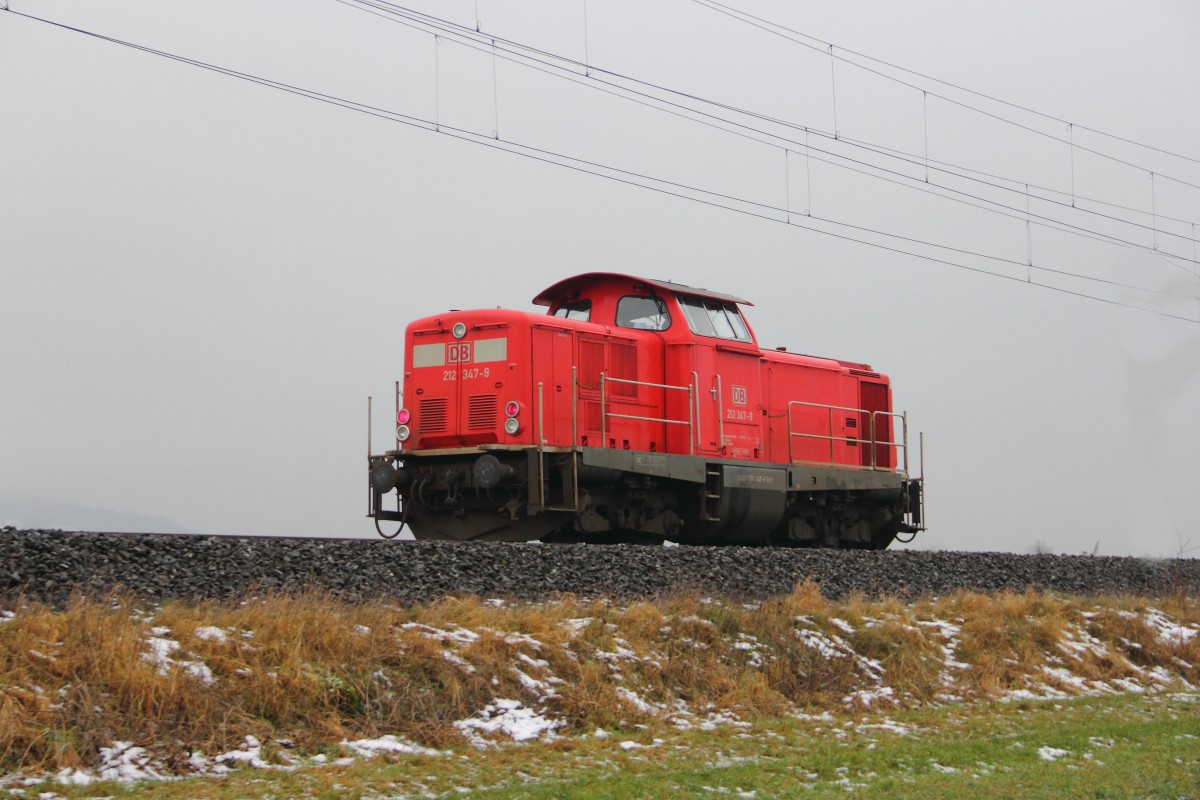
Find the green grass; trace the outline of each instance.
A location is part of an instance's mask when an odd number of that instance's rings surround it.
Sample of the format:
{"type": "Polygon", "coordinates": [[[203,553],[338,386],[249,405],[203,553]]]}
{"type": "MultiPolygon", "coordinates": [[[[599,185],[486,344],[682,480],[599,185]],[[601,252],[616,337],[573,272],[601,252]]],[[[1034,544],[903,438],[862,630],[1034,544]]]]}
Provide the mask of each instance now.
{"type": "Polygon", "coordinates": [[[457,746],[439,755],[360,760],[348,766],[305,766],[292,771],[241,770],[222,778],[201,778],[134,786],[95,784],[89,787],[30,786],[23,795],[31,798],[51,789],[61,797],[213,798],[327,798],[334,799],[468,796],[487,799],[740,797],[767,798],[843,798],[850,794],[875,798],[978,798],[1013,800],[1036,798],[1200,798],[1200,695],[1122,695],[1054,701],[973,704],[882,714],[823,715],[811,720],[783,717],[709,731],[679,731],[657,726],[613,732],[606,738],[583,735],[477,751],[457,746]],[[1053,762],[1039,756],[1040,747],[1066,751],[1053,762]],[[894,723],[909,731],[901,734],[874,726],[894,723]],[[629,740],[644,746],[626,750],[620,744],[629,740]]]}

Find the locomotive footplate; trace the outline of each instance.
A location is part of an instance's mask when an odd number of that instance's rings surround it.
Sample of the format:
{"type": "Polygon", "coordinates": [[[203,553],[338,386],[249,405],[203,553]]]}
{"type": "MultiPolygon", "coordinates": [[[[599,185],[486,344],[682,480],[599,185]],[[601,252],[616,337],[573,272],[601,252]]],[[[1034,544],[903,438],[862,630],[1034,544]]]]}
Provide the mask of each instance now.
{"type": "Polygon", "coordinates": [[[626,475],[640,475],[683,484],[695,484],[695,507],[682,503],[679,512],[683,520],[681,541],[715,544],[773,544],[777,545],[884,548],[899,533],[913,532],[920,523],[921,482],[902,471],[860,469],[808,464],[781,465],[708,459],[704,457],[595,448],[581,448],[582,464],[626,475]]]}
{"type": "Polygon", "coordinates": [[[765,491],[835,491],[898,490],[910,481],[905,472],[886,470],[871,470],[804,464],[782,465],[763,465],[757,462],[711,461],[703,457],[583,447],[580,452],[585,465],[704,484],[709,465],[721,469],[725,484],[765,491]]]}

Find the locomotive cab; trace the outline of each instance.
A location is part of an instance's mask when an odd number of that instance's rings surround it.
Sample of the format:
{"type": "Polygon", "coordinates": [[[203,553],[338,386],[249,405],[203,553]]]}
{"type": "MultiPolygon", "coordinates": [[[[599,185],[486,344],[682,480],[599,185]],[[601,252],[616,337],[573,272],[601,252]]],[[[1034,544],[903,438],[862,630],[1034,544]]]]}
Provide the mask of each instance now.
{"type": "Polygon", "coordinates": [[[452,312],[414,321],[405,331],[404,403],[397,401],[397,448],[370,458],[371,516],[408,526],[416,538],[618,542],[622,541],[884,547],[897,535],[921,529],[922,481],[907,474],[908,447],[903,415],[892,412],[889,380],[866,365],[761,349],[740,308],[750,304],[740,298],[674,283],[611,273],[589,273],[558,282],[533,299],[547,314],[496,309],[452,312]]]}

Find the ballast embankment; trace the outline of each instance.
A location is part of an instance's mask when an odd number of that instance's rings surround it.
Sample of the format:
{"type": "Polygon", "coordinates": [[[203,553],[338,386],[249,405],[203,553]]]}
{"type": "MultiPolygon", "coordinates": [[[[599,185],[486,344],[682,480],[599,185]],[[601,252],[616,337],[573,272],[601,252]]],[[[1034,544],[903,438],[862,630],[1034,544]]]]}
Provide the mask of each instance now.
{"type": "Polygon", "coordinates": [[[61,603],[75,594],[99,596],[119,588],[150,599],[224,599],[252,592],[294,592],[317,589],[349,601],[383,597],[403,604],[426,603],[451,594],[538,600],[566,593],[624,600],[693,593],[699,595],[758,600],[790,593],[799,582],[811,581],[831,600],[851,595],[917,597],[941,595],[960,589],[983,592],[1041,590],[1079,595],[1158,595],[1200,592],[1200,560],[899,550],[881,552],[777,549],[507,544],[88,533],[0,528],[0,594],[61,603]]]}

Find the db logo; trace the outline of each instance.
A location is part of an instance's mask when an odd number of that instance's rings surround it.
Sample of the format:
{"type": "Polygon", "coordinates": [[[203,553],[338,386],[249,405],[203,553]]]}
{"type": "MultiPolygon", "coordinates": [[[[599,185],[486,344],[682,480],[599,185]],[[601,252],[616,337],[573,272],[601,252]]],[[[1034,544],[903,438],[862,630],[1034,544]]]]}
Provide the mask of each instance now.
{"type": "Polygon", "coordinates": [[[732,386],[731,389],[732,403],[735,405],[747,405],[747,391],[746,387],[740,386],[732,386]]]}
{"type": "Polygon", "coordinates": [[[452,364],[462,364],[471,363],[472,359],[472,346],[470,342],[447,343],[447,363],[452,364]]]}

